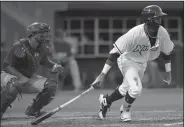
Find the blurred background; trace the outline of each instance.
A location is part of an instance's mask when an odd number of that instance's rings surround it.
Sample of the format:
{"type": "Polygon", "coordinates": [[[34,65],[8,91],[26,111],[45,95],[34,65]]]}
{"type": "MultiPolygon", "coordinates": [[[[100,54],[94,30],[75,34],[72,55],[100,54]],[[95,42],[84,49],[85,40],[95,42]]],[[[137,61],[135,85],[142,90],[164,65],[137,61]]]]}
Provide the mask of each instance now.
{"type": "MultiPolygon", "coordinates": [[[[160,58],[148,63],[148,66],[143,81],[143,87],[148,88],[174,87],[183,88],[184,84],[184,33],[184,5],[183,1],[172,2],[174,1],[149,2],[145,1],[129,2],[124,1],[122,2],[64,2],[24,2],[19,1],[15,2],[1,2],[1,64],[10,46],[17,40],[26,37],[26,27],[30,24],[36,21],[45,22],[51,26],[53,34],[52,42],[53,50],[53,54],[51,58],[56,61],[61,63],[65,68],[66,76],[60,76],[59,90],[79,90],[87,88],[101,71],[109,52],[112,48],[112,45],[118,37],[124,34],[131,28],[141,23],[141,19],[140,15],[143,8],[146,6],[153,4],[159,5],[168,16],[164,18],[162,25],[167,29],[175,45],[175,49],[172,53],[172,82],[171,86],[168,86],[162,82],[164,70],[164,61],[160,58]]],[[[117,66],[115,66],[110,71],[106,78],[104,88],[116,88],[122,81],[122,76],[117,66]]],[[[48,76],[47,70],[42,67],[37,73],[44,76],[48,76]]]]}

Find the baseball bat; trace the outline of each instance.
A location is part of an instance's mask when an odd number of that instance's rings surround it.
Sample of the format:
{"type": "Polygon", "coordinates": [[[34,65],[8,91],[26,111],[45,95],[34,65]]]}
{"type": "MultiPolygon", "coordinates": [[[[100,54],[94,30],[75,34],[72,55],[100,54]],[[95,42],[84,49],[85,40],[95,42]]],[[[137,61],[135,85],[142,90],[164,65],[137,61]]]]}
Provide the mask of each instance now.
{"type": "Polygon", "coordinates": [[[86,94],[90,91],[94,89],[94,88],[92,85],[90,88],[80,94],[74,98],[63,104],[56,108],[41,116],[32,121],[31,120],[31,125],[36,125],[48,118],[50,117],[63,108],[73,102],[86,94]]]}

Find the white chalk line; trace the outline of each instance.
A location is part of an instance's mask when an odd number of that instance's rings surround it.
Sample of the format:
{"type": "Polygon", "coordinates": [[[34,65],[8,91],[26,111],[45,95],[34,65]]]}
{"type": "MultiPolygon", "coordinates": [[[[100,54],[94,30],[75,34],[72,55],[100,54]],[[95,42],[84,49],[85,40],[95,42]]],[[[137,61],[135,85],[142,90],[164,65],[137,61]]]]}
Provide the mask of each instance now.
{"type": "MultiPolygon", "coordinates": [[[[145,123],[141,125],[157,126],[162,126],[160,127],[168,126],[181,125],[183,125],[183,122],[177,122],[175,123],[168,124],[154,123],[149,123],[151,124],[145,123]]],[[[105,124],[101,125],[98,126],[102,127],[113,126],[116,127],[114,126],[118,127],[122,127],[124,125],[121,124],[105,124]]],[[[137,125],[135,124],[129,124],[133,126],[134,125],[137,127],[137,125]]],[[[124,122],[122,123],[124,124],[124,122]]]]}
{"type": "Polygon", "coordinates": [[[165,124],[162,125],[166,126],[172,126],[177,125],[181,125],[185,122],[175,122],[177,123],[165,124]]]}

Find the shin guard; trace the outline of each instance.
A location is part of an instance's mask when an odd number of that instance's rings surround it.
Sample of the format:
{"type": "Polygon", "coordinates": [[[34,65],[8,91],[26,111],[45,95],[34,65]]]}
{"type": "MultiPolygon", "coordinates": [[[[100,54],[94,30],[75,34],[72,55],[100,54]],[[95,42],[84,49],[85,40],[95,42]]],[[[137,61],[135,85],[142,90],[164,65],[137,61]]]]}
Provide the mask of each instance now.
{"type": "MultiPolygon", "coordinates": [[[[48,104],[53,100],[56,92],[57,82],[55,80],[49,79],[45,82],[44,87],[44,89],[37,95],[35,99],[33,99],[33,103],[29,106],[27,110],[29,109],[30,110],[25,112],[30,112],[33,114],[37,112],[40,112],[41,109],[48,104]]],[[[31,113],[27,113],[29,114],[31,113]]]]}
{"type": "Polygon", "coordinates": [[[9,106],[10,108],[11,106],[11,105],[16,98],[17,96],[20,92],[17,86],[18,86],[17,84],[17,80],[16,78],[12,78],[7,84],[6,86],[2,87],[1,88],[1,119],[4,113],[5,113],[9,106]]]}

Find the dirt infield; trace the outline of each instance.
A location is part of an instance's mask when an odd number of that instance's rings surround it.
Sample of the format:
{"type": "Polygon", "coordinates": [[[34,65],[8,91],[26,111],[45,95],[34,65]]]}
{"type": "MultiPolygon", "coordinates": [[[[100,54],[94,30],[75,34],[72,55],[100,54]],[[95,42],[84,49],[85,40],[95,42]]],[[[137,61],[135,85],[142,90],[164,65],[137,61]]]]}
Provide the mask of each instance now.
{"type": "MultiPolygon", "coordinates": [[[[144,89],[142,94],[136,101],[132,108],[132,121],[128,123],[122,122],[119,117],[119,109],[122,103],[122,99],[113,104],[105,120],[99,120],[97,117],[97,113],[99,105],[97,98],[100,93],[106,93],[110,94],[112,90],[99,90],[91,91],[90,93],[69,105],[56,114],[50,118],[44,121],[38,125],[32,127],[124,127],[147,127],[151,126],[156,127],[183,127],[183,112],[183,89],[144,89]]],[[[30,127],[29,122],[33,120],[34,118],[24,116],[24,111],[28,105],[29,101],[35,96],[34,94],[30,95],[26,94],[20,102],[16,100],[12,108],[8,110],[4,116],[3,120],[1,122],[1,127],[30,127]]],[[[44,108],[46,110],[50,110],[64,103],[80,93],[75,93],[71,91],[63,91],[65,92],[58,93],[55,99],[51,104],[44,108]]]]}

